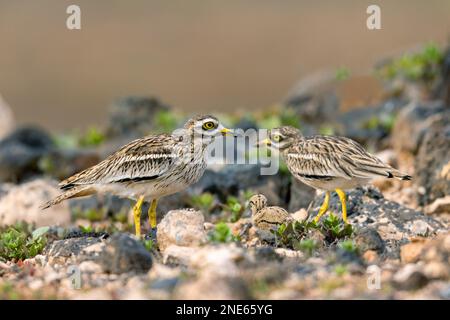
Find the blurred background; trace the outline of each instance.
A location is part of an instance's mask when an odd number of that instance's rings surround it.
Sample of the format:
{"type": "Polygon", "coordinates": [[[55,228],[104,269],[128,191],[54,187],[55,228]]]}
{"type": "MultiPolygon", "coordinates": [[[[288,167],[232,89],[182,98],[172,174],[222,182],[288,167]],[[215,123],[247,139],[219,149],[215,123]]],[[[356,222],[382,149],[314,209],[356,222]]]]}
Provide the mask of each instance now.
{"type": "MultiPolygon", "coordinates": [[[[443,46],[448,42],[450,27],[450,0],[423,0],[375,1],[381,6],[382,30],[370,31],[366,28],[366,8],[374,1],[279,1],[265,0],[239,1],[149,1],[83,0],[73,1],[51,0],[27,1],[0,1],[0,93],[12,108],[18,124],[35,123],[53,130],[80,128],[104,122],[108,107],[114,99],[126,95],[147,95],[160,97],[163,101],[184,112],[262,109],[280,101],[297,81],[318,71],[346,68],[354,75],[369,75],[374,64],[385,56],[393,56],[430,41],[443,46]],[[66,7],[74,3],[81,7],[82,30],[66,30],[66,7]]],[[[357,80],[358,90],[377,90],[373,80],[366,78],[357,80]]]]}

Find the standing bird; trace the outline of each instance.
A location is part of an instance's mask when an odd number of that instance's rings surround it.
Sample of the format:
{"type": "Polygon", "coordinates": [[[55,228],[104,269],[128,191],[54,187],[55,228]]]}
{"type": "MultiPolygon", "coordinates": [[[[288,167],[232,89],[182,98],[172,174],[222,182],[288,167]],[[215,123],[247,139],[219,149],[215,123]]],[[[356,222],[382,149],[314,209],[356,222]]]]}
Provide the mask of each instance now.
{"type": "Polygon", "coordinates": [[[284,209],[280,207],[271,206],[267,206],[267,198],[261,194],[257,194],[252,196],[249,200],[249,206],[252,213],[252,222],[257,228],[268,231],[277,229],[277,227],[285,223],[293,220],[290,214],[284,209]]]}
{"type": "Polygon", "coordinates": [[[294,177],[309,186],[325,191],[325,199],[315,219],[317,223],[323,214],[327,212],[329,204],[330,192],[335,190],[339,197],[342,207],[342,215],[344,222],[348,223],[347,219],[346,196],[344,190],[366,184],[373,178],[381,176],[388,178],[394,178],[402,180],[411,180],[411,176],[400,172],[364,150],[360,144],[346,137],[328,136],[320,136],[304,137],[298,129],[288,126],[269,130],[267,139],[263,140],[260,144],[266,145],[273,150],[279,150],[289,170],[294,177]]]}
{"type": "Polygon", "coordinates": [[[142,205],[145,199],[151,200],[151,205],[148,212],[149,220],[153,236],[156,236],[156,210],[158,198],[176,193],[185,189],[190,185],[198,181],[203,174],[206,167],[205,151],[208,145],[212,143],[217,136],[232,135],[232,131],[226,128],[214,116],[204,115],[189,119],[181,130],[176,130],[171,134],[150,135],[131,142],[98,164],[72,176],[58,184],[64,192],[59,196],[43,205],[43,209],[47,208],[68,199],[91,195],[98,193],[109,193],[136,200],[136,204],[133,209],[136,235],[141,236],[140,218],[142,205]]]}

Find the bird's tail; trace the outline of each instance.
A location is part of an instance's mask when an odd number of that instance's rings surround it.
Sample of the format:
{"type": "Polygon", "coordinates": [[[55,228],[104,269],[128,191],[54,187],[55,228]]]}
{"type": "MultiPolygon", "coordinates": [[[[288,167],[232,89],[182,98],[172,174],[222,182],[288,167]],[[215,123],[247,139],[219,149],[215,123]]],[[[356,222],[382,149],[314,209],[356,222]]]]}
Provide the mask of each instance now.
{"type": "Polygon", "coordinates": [[[60,203],[65,200],[73,198],[81,197],[91,195],[95,193],[95,189],[90,186],[78,186],[66,191],[52,200],[48,201],[39,207],[43,210],[60,203]]]}
{"type": "Polygon", "coordinates": [[[396,169],[391,169],[393,170],[388,171],[388,178],[395,178],[399,180],[412,180],[412,176],[411,176],[407,174],[403,173],[396,169]]]}

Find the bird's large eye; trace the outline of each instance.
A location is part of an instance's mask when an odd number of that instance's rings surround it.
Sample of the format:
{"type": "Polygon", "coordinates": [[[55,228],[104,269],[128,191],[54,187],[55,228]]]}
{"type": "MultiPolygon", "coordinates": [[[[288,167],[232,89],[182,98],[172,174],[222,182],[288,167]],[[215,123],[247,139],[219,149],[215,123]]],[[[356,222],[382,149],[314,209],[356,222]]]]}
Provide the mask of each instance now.
{"type": "Polygon", "coordinates": [[[205,122],[202,127],[205,130],[210,130],[215,128],[215,126],[214,122],[210,121],[206,122],[205,122]]]}
{"type": "Polygon", "coordinates": [[[282,139],[280,135],[276,134],[272,136],[272,140],[276,142],[280,142],[282,139]]]}

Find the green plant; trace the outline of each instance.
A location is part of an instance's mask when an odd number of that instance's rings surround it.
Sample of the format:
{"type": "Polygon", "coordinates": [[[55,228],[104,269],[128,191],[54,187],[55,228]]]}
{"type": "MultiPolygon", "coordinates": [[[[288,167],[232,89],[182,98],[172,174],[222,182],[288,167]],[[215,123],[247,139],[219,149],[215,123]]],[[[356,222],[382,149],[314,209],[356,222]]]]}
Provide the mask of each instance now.
{"type": "Polygon", "coordinates": [[[272,232],[276,238],[277,244],[290,248],[301,249],[301,241],[307,234],[310,230],[318,228],[314,221],[309,222],[305,221],[299,222],[301,221],[295,221],[280,225],[277,229],[272,232]]]}
{"type": "Polygon", "coordinates": [[[336,215],[330,212],[323,221],[320,229],[329,240],[341,239],[342,238],[349,237],[353,234],[353,230],[350,224],[341,223],[340,218],[336,215]]]}
{"type": "Polygon", "coordinates": [[[96,222],[104,220],[106,216],[106,213],[104,209],[89,208],[89,209],[82,210],[78,208],[77,207],[74,211],[74,218],[77,219],[85,219],[91,222],[96,222]]]}
{"type": "Polygon", "coordinates": [[[231,212],[231,216],[230,220],[231,222],[235,222],[239,220],[240,219],[245,208],[241,203],[239,199],[233,196],[228,196],[227,199],[226,203],[225,208],[231,212]]]}
{"type": "Polygon", "coordinates": [[[217,224],[216,224],[215,228],[209,235],[209,241],[217,243],[224,243],[236,241],[239,241],[238,237],[234,236],[231,231],[231,230],[225,222],[221,222],[217,224]]]}
{"type": "Polygon", "coordinates": [[[357,245],[351,240],[345,240],[338,243],[338,248],[350,253],[358,253],[359,250],[358,249],[357,245]]]}
{"type": "Polygon", "coordinates": [[[421,51],[414,53],[408,53],[403,55],[399,58],[393,60],[385,64],[377,69],[377,73],[384,79],[391,80],[399,78],[414,82],[420,82],[429,87],[439,76],[440,64],[442,63],[444,55],[442,50],[433,43],[428,43],[421,51]]]}
{"type": "Polygon", "coordinates": [[[155,244],[153,240],[151,239],[144,239],[143,238],[142,243],[146,249],[147,251],[151,251],[155,248],[155,244]]]}
{"type": "Polygon", "coordinates": [[[154,119],[154,124],[157,132],[171,132],[176,129],[179,122],[179,120],[176,115],[172,112],[168,110],[161,110],[156,113],[154,119]]]}
{"type": "Polygon", "coordinates": [[[335,130],[333,126],[329,125],[321,125],[319,129],[319,134],[324,135],[333,135],[335,134],[335,130]]]}
{"type": "Polygon", "coordinates": [[[339,276],[341,276],[345,274],[346,272],[347,274],[347,269],[346,265],[341,264],[337,264],[334,268],[334,272],[339,276]]]}
{"type": "Polygon", "coordinates": [[[9,260],[22,260],[33,257],[40,253],[41,253],[47,242],[45,235],[48,231],[48,227],[40,228],[31,233],[27,229],[10,227],[0,233],[0,257],[9,260]]]}
{"type": "Polygon", "coordinates": [[[336,80],[341,81],[347,80],[350,76],[350,70],[344,67],[341,67],[336,70],[335,75],[336,80]]]}
{"type": "Polygon", "coordinates": [[[191,198],[191,202],[192,206],[202,210],[202,212],[207,213],[211,211],[214,205],[214,197],[211,193],[207,192],[206,192],[199,195],[193,195],[191,198]]]}
{"type": "Polygon", "coordinates": [[[312,255],[313,251],[316,249],[317,245],[316,241],[313,239],[302,239],[298,244],[297,248],[302,251],[308,254],[308,255],[312,255]]]}
{"type": "Polygon", "coordinates": [[[79,138],[78,145],[82,147],[86,147],[97,146],[101,144],[105,141],[105,136],[98,128],[94,127],[90,127],[84,135],[83,135],[79,138]]]}

